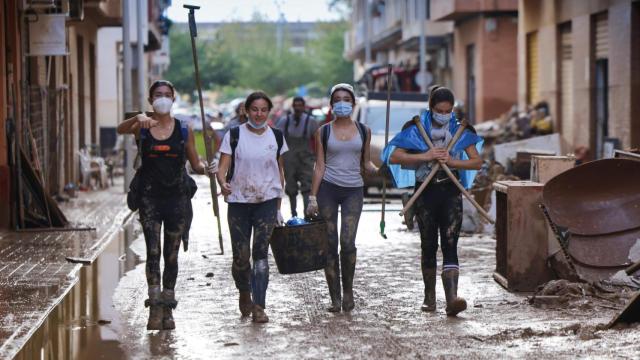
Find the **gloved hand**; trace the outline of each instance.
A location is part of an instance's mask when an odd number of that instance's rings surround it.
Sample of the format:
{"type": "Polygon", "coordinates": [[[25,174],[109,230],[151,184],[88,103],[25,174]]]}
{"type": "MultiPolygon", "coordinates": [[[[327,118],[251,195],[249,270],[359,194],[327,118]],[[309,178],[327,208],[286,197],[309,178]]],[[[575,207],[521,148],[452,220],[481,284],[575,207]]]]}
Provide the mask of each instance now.
{"type": "Polygon", "coordinates": [[[308,198],[308,204],[305,213],[308,216],[314,216],[318,214],[319,210],[316,196],[310,195],[308,198]]]}
{"type": "Polygon", "coordinates": [[[276,224],[280,226],[282,226],[284,224],[284,220],[283,216],[280,209],[279,211],[278,209],[277,214],[277,220],[276,224]]]}
{"type": "Polygon", "coordinates": [[[210,163],[206,163],[205,168],[205,174],[209,176],[210,177],[214,177],[215,175],[218,171],[218,163],[216,160],[212,160],[210,163]]]}

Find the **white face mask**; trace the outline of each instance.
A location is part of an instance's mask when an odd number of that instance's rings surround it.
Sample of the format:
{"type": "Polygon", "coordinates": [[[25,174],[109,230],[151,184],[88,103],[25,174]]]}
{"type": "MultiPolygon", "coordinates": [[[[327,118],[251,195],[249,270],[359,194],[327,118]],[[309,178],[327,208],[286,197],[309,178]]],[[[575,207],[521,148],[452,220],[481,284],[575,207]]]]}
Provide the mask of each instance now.
{"type": "Polygon", "coordinates": [[[155,112],[161,115],[168,114],[171,110],[173,104],[173,100],[170,98],[165,97],[162,97],[158,98],[153,101],[152,106],[155,112]]]}

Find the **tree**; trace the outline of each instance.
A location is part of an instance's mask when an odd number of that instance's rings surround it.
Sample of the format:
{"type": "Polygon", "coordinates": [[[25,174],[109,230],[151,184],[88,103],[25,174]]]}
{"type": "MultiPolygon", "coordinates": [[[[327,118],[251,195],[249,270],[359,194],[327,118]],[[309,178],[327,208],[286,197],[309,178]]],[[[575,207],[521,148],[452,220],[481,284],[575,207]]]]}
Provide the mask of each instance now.
{"type": "Polygon", "coordinates": [[[353,67],[352,63],[346,60],[343,55],[344,51],[344,33],[348,28],[348,22],[340,22],[338,23],[324,23],[318,25],[318,30],[320,34],[319,38],[310,44],[310,54],[318,81],[328,87],[339,82],[353,82],[353,67]]]}
{"type": "MultiPolygon", "coordinates": [[[[221,44],[215,41],[206,40],[196,42],[201,81],[204,90],[219,86],[229,85],[233,83],[237,76],[238,64],[237,59],[227,52],[221,50],[221,44]]],[[[171,55],[171,62],[168,70],[165,75],[166,79],[172,81],[179,91],[191,94],[196,90],[194,76],[194,67],[192,55],[190,34],[186,31],[174,28],[170,33],[171,55]]],[[[198,41],[202,38],[198,36],[198,41]]]]}

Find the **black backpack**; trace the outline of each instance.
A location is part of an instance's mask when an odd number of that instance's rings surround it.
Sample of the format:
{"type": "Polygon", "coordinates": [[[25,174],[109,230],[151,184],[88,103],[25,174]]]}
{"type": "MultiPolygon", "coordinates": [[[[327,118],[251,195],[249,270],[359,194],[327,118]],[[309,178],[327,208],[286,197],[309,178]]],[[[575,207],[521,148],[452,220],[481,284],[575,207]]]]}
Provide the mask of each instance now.
{"type": "MultiPolygon", "coordinates": [[[[231,157],[231,163],[228,171],[226,177],[226,182],[229,183],[233,177],[235,166],[235,152],[238,144],[240,132],[240,126],[235,127],[230,129],[230,144],[232,152],[231,157]]],[[[280,154],[281,149],[283,145],[284,139],[283,133],[279,129],[271,128],[275,136],[277,144],[277,149],[276,160],[279,160],[280,154]]]]}
{"type": "MultiPolygon", "coordinates": [[[[321,138],[323,149],[325,161],[326,164],[327,147],[328,141],[330,135],[331,127],[330,122],[321,127],[321,138]]],[[[361,157],[361,165],[364,161],[364,152],[366,143],[366,139],[368,131],[367,126],[360,122],[356,122],[357,127],[362,140],[361,157]]]]}

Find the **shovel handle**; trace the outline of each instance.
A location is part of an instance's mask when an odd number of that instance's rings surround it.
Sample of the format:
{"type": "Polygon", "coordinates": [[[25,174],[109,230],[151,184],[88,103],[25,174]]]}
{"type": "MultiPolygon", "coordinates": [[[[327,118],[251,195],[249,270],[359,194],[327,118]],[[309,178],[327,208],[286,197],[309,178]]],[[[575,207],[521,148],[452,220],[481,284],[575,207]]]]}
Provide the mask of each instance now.
{"type": "MultiPolygon", "coordinates": [[[[495,224],[495,220],[493,220],[489,214],[479,205],[462,185],[451,171],[447,165],[443,163],[444,164],[440,164],[449,177],[462,193],[472,204],[480,213],[484,218],[492,224],[495,224]]],[[[433,144],[419,120],[416,124],[422,136],[431,149],[433,146],[433,144]]],[[[450,150],[448,146],[446,150],[450,150]]]]}
{"type": "Polygon", "coordinates": [[[627,275],[631,275],[635,273],[636,271],[640,270],[640,261],[638,261],[636,262],[627,268],[626,267],[625,271],[627,275]]]}
{"type": "MultiPolygon", "coordinates": [[[[417,199],[418,197],[424,190],[441,166],[439,162],[436,162],[431,171],[427,177],[420,186],[414,193],[409,200],[402,210],[399,215],[402,216],[407,212],[417,199]]],[[[466,120],[461,121],[458,129],[447,147],[447,151],[450,151],[461,136],[463,132],[467,125],[466,120]]],[[[414,116],[412,119],[418,128],[424,132],[419,116],[414,116]]],[[[433,145],[427,135],[426,139],[428,139],[427,143],[431,149],[433,145]]]]}

